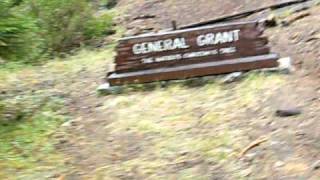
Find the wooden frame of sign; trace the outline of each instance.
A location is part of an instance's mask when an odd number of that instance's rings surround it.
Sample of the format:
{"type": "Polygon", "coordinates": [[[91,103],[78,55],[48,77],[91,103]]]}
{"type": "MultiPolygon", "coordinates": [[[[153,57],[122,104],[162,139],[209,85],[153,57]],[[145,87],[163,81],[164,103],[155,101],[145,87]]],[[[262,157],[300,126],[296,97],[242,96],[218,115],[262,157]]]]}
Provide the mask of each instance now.
{"type": "Polygon", "coordinates": [[[277,59],[279,58],[277,54],[271,53],[268,44],[268,38],[263,36],[263,25],[257,22],[245,22],[243,23],[234,23],[186,29],[154,34],[148,34],[120,39],[117,48],[117,55],[115,59],[115,71],[108,73],[107,80],[111,86],[138,83],[143,83],[166,80],[184,79],[194,77],[227,73],[239,71],[244,71],[263,68],[269,68],[278,66],[277,59]]]}

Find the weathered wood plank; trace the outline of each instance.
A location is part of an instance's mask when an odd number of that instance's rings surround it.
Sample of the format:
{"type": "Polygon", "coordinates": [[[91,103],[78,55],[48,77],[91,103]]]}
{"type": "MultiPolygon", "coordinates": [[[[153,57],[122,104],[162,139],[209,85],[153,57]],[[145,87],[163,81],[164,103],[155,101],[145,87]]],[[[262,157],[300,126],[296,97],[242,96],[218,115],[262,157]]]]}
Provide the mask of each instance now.
{"type": "Polygon", "coordinates": [[[186,49],[180,49],[171,51],[159,52],[154,52],[142,55],[134,55],[131,50],[133,48],[129,48],[124,52],[117,54],[115,61],[118,64],[127,63],[125,62],[139,61],[144,58],[146,58],[152,56],[158,56],[171,55],[181,53],[186,53],[191,51],[193,52],[200,51],[204,51],[216,49],[219,49],[232,46],[232,47],[236,47],[240,50],[247,50],[248,52],[248,48],[253,49],[256,47],[266,46],[269,42],[267,38],[265,37],[261,37],[263,38],[259,38],[248,40],[240,40],[236,42],[232,43],[218,44],[220,45],[211,46],[207,46],[199,47],[195,45],[195,42],[189,42],[190,48],[186,49]]]}
{"type": "Polygon", "coordinates": [[[234,58],[247,57],[253,56],[262,55],[270,53],[270,48],[268,47],[263,47],[259,48],[251,49],[253,51],[243,51],[236,53],[231,53],[227,55],[223,55],[219,54],[214,56],[201,57],[197,57],[180,60],[165,61],[159,62],[154,63],[144,64],[140,62],[132,62],[130,65],[129,63],[116,65],[116,72],[120,73],[123,72],[127,72],[139,70],[144,69],[148,69],[157,68],[163,66],[169,67],[174,66],[184,65],[188,64],[192,64],[196,62],[203,62],[222,61],[228,59],[234,58]]]}
{"type": "Polygon", "coordinates": [[[246,24],[242,25],[242,23],[234,24],[225,27],[216,25],[198,28],[193,28],[186,30],[179,30],[156,34],[149,34],[131,37],[120,39],[117,48],[128,47],[132,46],[134,44],[142,42],[147,42],[156,40],[167,39],[178,37],[185,37],[189,38],[191,37],[195,37],[202,34],[210,33],[214,33],[228,31],[236,29],[240,29],[240,33],[241,39],[253,39],[258,37],[262,34],[264,30],[263,27],[257,27],[259,23],[253,22],[251,22],[246,24]]]}
{"type": "Polygon", "coordinates": [[[194,64],[175,67],[161,68],[148,70],[144,70],[135,72],[123,73],[119,74],[115,73],[110,74],[107,79],[109,83],[113,86],[126,84],[141,83],[145,83],[157,81],[167,80],[184,79],[194,77],[227,73],[237,71],[243,71],[256,69],[263,68],[273,67],[277,66],[278,55],[274,54],[270,54],[266,55],[250,57],[229,60],[216,62],[211,62],[194,64]]]}

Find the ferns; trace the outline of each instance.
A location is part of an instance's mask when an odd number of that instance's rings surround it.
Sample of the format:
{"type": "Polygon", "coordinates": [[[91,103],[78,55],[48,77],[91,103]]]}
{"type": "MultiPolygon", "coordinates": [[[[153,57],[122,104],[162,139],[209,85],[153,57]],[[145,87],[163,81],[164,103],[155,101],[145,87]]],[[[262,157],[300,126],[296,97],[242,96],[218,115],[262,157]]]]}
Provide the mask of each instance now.
{"type": "Polygon", "coordinates": [[[0,3],[0,13],[1,11],[0,18],[0,56],[1,58],[13,61],[27,61],[35,58],[39,54],[38,49],[38,45],[39,47],[41,41],[39,36],[36,34],[39,32],[39,28],[37,27],[35,21],[31,17],[25,16],[19,11],[9,6],[11,5],[8,1],[4,1],[0,3]]]}
{"type": "Polygon", "coordinates": [[[95,12],[90,2],[86,0],[0,0],[0,58],[11,61],[36,62],[40,56],[46,55],[50,55],[67,52],[98,37],[102,36],[109,32],[112,27],[112,19],[110,15],[106,15],[99,17],[95,17],[95,12]]]}

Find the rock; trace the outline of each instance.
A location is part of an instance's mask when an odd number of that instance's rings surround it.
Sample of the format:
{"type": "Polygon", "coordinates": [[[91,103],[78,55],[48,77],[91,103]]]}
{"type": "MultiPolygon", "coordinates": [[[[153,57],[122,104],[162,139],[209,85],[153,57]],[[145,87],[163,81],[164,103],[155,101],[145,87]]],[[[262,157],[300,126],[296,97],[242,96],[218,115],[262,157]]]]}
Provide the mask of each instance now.
{"type": "Polygon", "coordinates": [[[310,16],[310,13],[308,12],[303,12],[295,14],[294,15],[289,17],[281,22],[282,26],[289,26],[289,25],[294,23],[295,22],[308,16],[310,16]]]}
{"type": "Polygon", "coordinates": [[[179,153],[180,156],[185,156],[189,154],[190,152],[185,150],[180,152],[179,153]]]}
{"type": "Polygon", "coordinates": [[[67,139],[59,139],[59,143],[61,144],[65,144],[69,142],[68,141],[67,139]]]}
{"type": "Polygon", "coordinates": [[[315,170],[319,170],[320,168],[320,160],[316,161],[312,166],[312,169],[315,170]]]}
{"type": "Polygon", "coordinates": [[[272,68],[266,68],[261,70],[257,70],[257,71],[268,72],[279,72],[285,74],[290,74],[294,72],[295,70],[294,66],[292,64],[292,59],[290,57],[286,57],[284,58],[280,58],[278,61],[278,65],[279,63],[278,67],[272,68]]]}
{"type": "Polygon", "coordinates": [[[71,121],[68,121],[64,123],[60,126],[63,127],[65,127],[66,128],[71,126],[72,125],[71,121]]]}
{"type": "Polygon", "coordinates": [[[191,88],[194,87],[198,87],[202,86],[206,83],[203,78],[194,78],[190,79],[183,80],[180,82],[183,82],[184,86],[191,87],[191,88]]]}
{"type": "Polygon", "coordinates": [[[110,86],[110,84],[108,83],[107,83],[100,85],[97,89],[98,93],[102,94],[103,95],[118,94],[120,94],[123,90],[123,88],[119,86],[110,86]]]}
{"type": "Polygon", "coordinates": [[[300,109],[296,108],[286,108],[282,109],[278,109],[276,112],[276,116],[281,117],[287,117],[300,115],[303,112],[300,109]]]}
{"type": "Polygon", "coordinates": [[[148,14],[144,14],[146,15],[140,15],[134,18],[133,19],[133,20],[144,19],[151,19],[156,17],[156,15],[148,14]]]}
{"type": "Polygon", "coordinates": [[[277,161],[274,165],[275,168],[279,168],[284,166],[286,164],[282,161],[277,161]]]}
{"type": "Polygon", "coordinates": [[[104,104],[103,103],[99,103],[94,106],[97,108],[102,107],[104,104]]]}
{"type": "Polygon", "coordinates": [[[247,177],[251,175],[253,173],[252,169],[245,169],[247,170],[242,170],[240,173],[242,177],[247,177]]]}
{"type": "Polygon", "coordinates": [[[229,74],[225,76],[225,78],[221,81],[224,83],[231,83],[241,79],[243,74],[243,72],[236,72],[229,74]]]}
{"type": "Polygon", "coordinates": [[[284,57],[286,58],[282,58],[278,60],[279,65],[278,67],[279,71],[285,73],[285,74],[289,74],[295,71],[295,69],[293,65],[292,64],[292,59],[289,57],[284,57]]]}
{"type": "Polygon", "coordinates": [[[155,28],[151,27],[142,26],[141,29],[142,34],[151,33],[155,30],[153,29],[155,28]]]}
{"type": "Polygon", "coordinates": [[[108,83],[107,83],[100,85],[97,89],[97,91],[101,91],[108,90],[110,88],[110,84],[108,83]]]}
{"type": "MultiPolygon", "coordinates": [[[[318,40],[320,39],[320,33],[318,34],[309,36],[311,37],[306,40],[305,41],[305,42],[309,42],[313,41],[318,40]]],[[[1,63],[1,62],[0,61],[0,63],[1,63]]]]}
{"type": "Polygon", "coordinates": [[[112,142],[116,140],[115,139],[114,137],[108,137],[107,140],[108,142],[112,142]]]}
{"type": "Polygon", "coordinates": [[[245,155],[246,162],[247,161],[251,162],[257,157],[257,153],[253,152],[255,153],[249,153],[245,155]]]}
{"type": "Polygon", "coordinates": [[[312,5],[313,7],[313,3],[303,3],[295,5],[293,8],[291,8],[292,13],[299,13],[303,11],[307,10],[311,8],[312,5]]]}
{"type": "Polygon", "coordinates": [[[78,122],[82,120],[82,118],[75,118],[77,119],[73,119],[66,122],[61,125],[61,127],[67,128],[72,127],[73,127],[77,126],[78,122]]]}
{"type": "Polygon", "coordinates": [[[141,33],[141,30],[137,28],[132,28],[134,29],[130,29],[125,32],[124,36],[126,37],[133,36],[137,35],[141,33]]]}
{"type": "Polygon", "coordinates": [[[260,20],[264,23],[265,26],[269,27],[273,27],[277,26],[278,22],[277,24],[277,19],[275,15],[273,14],[268,15],[265,19],[260,20]]]}
{"type": "Polygon", "coordinates": [[[3,60],[0,56],[0,65],[5,64],[5,60],[3,60]]]}

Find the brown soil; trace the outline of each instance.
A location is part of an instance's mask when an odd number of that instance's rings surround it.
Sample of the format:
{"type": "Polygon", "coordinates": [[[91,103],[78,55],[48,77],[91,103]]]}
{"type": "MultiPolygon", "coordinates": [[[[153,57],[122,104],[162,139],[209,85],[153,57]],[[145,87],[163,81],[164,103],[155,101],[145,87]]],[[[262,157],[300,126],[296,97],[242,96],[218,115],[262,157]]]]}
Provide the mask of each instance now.
{"type": "MultiPolygon", "coordinates": [[[[320,57],[320,23],[320,7],[315,7],[307,10],[310,15],[285,27],[277,27],[268,29],[266,33],[269,37],[274,52],[280,53],[282,57],[291,56],[298,71],[292,74],[282,76],[286,82],[276,87],[269,87],[261,91],[255,102],[255,106],[241,107],[233,113],[226,109],[226,117],[233,117],[223,125],[219,125],[220,128],[226,127],[235,130],[241,131],[243,141],[234,143],[239,144],[239,152],[252,142],[262,137],[267,137],[267,141],[249,151],[241,158],[234,157],[224,162],[208,161],[196,153],[180,152],[175,156],[171,157],[173,162],[165,167],[159,167],[155,174],[141,173],[139,165],[135,168],[123,171],[119,168],[129,161],[141,158],[153,158],[157,156],[148,153],[152,152],[153,140],[159,138],[159,134],[152,134],[137,133],[129,129],[115,132],[108,125],[127,118],[129,123],[131,114],[119,117],[114,108],[103,108],[105,103],[121,97],[130,99],[136,96],[143,98],[152,97],[154,92],[133,92],[116,96],[97,97],[95,93],[96,84],[90,81],[102,78],[105,74],[103,67],[98,72],[85,74],[86,81],[80,85],[81,92],[77,92],[72,95],[73,101],[69,107],[76,118],[67,129],[67,133],[63,138],[58,146],[60,150],[70,156],[69,164],[75,169],[66,175],[66,179],[96,178],[107,179],[104,172],[110,172],[110,166],[113,173],[110,179],[179,179],[178,173],[191,168],[193,173],[204,179],[239,179],[238,172],[242,179],[310,179],[316,180],[320,178],[320,170],[314,167],[316,162],[320,159],[320,122],[320,105],[319,63],[320,57]],[[274,117],[274,111],[280,107],[297,107],[303,110],[302,116],[284,118],[274,117]],[[177,164],[175,160],[183,157],[188,157],[177,164]]],[[[153,27],[161,29],[170,27],[170,20],[178,20],[179,24],[187,24],[230,13],[266,4],[274,1],[252,1],[245,3],[241,1],[242,6],[233,1],[177,0],[173,1],[157,0],[132,2],[127,13],[127,22],[136,23],[131,19],[140,15],[150,14],[156,16],[156,20],[152,19],[153,27]]],[[[205,133],[209,134],[221,131],[215,127],[210,127],[206,130],[192,123],[189,128],[193,129],[194,137],[199,133],[205,133]]],[[[180,101],[182,106],[188,106],[188,98],[178,94],[174,95],[180,101]]],[[[204,110],[199,99],[199,107],[191,113],[200,114],[204,110]]],[[[225,86],[229,94],[235,93],[234,85],[225,86]]],[[[128,1],[121,0],[119,7],[127,6],[128,1]]],[[[148,18],[138,21],[150,23],[148,18]]],[[[152,116],[161,116],[160,112],[152,116]]],[[[197,91],[191,88],[190,92],[197,91]]],[[[227,93],[224,98],[228,97],[227,93]]],[[[149,102],[145,102],[147,106],[149,102]]]]}
{"type": "MultiPolygon", "coordinates": [[[[172,28],[172,21],[176,21],[178,27],[201,22],[229,15],[231,15],[264,7],[280,3],[287,2],[291,0],[266,0],[262,1],[256,0],[243,0],[239,1],[227,0],[216,0],[212,1],[200,0],[173,0],[169,1],[167,0],[154,0],[150,1],[146,0],[120,0],[118,7],[127,9],[126,14],[119,18],[120,24],[129,30],[129,35],[140,33],[154,31],[152,32],[160,31],[172,28]]],[[[266,10],[248,17],[247,20],[258,20],[266,17],[266,15],[270,14],[270,10],[266,10]]]]}

